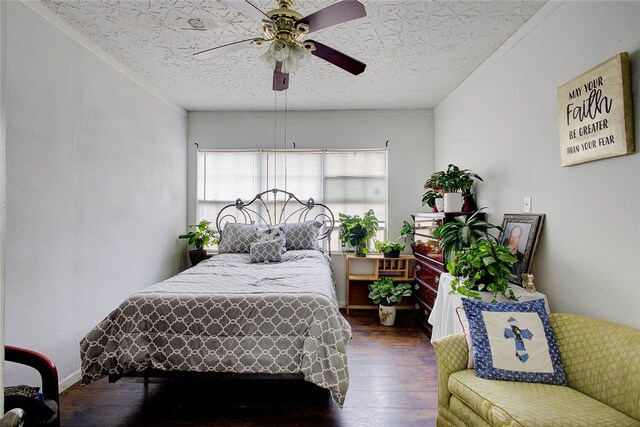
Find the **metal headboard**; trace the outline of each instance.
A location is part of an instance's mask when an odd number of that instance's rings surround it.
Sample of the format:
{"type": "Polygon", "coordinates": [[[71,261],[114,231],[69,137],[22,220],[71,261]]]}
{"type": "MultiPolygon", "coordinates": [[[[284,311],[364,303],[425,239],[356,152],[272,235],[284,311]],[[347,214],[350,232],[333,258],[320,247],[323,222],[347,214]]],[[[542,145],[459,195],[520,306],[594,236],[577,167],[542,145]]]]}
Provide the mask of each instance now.
{"type": "Polygon", "coordinates": [[[251,201],[245,202],[238,198],[235,203],[224,206],[216,216],[216,226],[218,233],[222,236],[224,225],[229,222],[238,222],[248,224],[259,224],[272,225],[315,220],[325,225],[320,231],[318,240],[327,239],[327,246],[330,253],[330,239],[335,223],[335,219],[333,213],[325,204],[317,203],[311,198],[304,202],[297,198],[293,193],[274,188],[257,194],[251,201]],[[271,194],[273,195],[273,200],[264,200],[263,196],[271,194]]]}

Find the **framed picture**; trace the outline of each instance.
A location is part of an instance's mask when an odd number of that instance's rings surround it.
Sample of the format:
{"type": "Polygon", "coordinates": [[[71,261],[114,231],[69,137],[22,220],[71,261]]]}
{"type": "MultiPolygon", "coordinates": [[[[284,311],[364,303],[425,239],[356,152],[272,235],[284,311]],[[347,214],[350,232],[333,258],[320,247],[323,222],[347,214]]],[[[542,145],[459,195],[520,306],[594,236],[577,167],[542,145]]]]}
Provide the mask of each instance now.
{"type": "Polygon", "coordinates": [[[535,250],[538,237],[541,231],[544,218],[544,214],[505,214],[503,219],[502,228],[503,230],[498,238],[498,243],[509,248],[512,254],[518,258],[517,262],[513,265],[513,270],[511,275],[510,282],[522,286],[522,275],[528,273],[535,250]]]}

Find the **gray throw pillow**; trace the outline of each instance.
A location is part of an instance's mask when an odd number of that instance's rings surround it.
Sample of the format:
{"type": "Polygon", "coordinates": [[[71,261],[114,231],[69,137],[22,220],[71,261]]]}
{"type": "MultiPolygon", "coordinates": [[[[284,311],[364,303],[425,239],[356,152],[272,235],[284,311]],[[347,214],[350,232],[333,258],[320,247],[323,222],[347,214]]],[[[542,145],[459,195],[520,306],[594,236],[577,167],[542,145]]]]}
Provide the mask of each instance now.
{"type": "Polygon", "coordinates": [[[255,242],[250,245],[250,257],[251,263],[276,262],[282,262],[283,242],[276,240],[269,240],[271,241],[259,242],[255,242]]]}
{"type": "Polygon", "coordinates": [[[227,223],[224,228],[221,236],[221,240],[218,247],[219,253],[249,253],[251,244],[257,240],[257,226],[252,224],[227,223]]]}
{"type": "Polygon", "coordinates": [[[322,226],[322,223],[315,221],[308,221],[300,223],[285,223],[286,250],[321,250],[318,241],[319,231],[322,226]]]}

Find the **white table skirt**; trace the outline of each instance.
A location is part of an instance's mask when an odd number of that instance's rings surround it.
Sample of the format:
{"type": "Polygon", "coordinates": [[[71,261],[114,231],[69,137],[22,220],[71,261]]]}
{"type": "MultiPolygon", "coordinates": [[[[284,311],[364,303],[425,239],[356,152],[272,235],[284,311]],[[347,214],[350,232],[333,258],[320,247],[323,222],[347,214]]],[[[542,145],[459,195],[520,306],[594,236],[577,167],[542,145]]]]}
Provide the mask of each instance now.
{"type": "MultiPolygon", "coordinates": [[[[442,273],[439,280],[438,292],[437,297],[434,303],[434,307],[427,321],[433,326],[431,340],[432,341],[447,335],[462,332],[462,328],[458,319],[456,312],[456,308],[462,305],[462,296],[458,294],[450,295],[451,286],[451,282],[454,278],[450,273],[442,273]]],[[[521,287],[516,285],[509,285],[520,301],[528,301],[543,298],[547,312],[550,312],[546,295],[539,292],[532,293],[521,287]]],[[[482,301],[492,301],[493,295],[488,292],[480,292],[482,301]]],[[[499,294],[496,299],[499,302],[512,301],[499,294]]]]}

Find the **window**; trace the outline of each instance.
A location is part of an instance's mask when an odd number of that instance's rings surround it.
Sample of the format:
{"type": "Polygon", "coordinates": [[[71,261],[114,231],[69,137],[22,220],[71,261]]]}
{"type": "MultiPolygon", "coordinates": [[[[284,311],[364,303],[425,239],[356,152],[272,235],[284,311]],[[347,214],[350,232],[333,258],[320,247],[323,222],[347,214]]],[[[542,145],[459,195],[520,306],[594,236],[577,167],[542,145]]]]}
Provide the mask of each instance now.
{"type": "MultiPolygon", "coordinates": [[[[215,222],[218,213],[224,206],[234,203],[236,199],[251,200],[256,194],[274,187],[292,192],[302,200],[312,197],[316,202],[325,204],[333,211],[337,223],[338,213],[362,215],[367,209],[373,209],[380,222],[379,239],[384,238],[387,206],[387,150],[297,150],[293,151],[267,150],[234,151],[230,150],[200,150],[198,154],[197,175],[197,195],[196,220],[205,219],[215,222]]],[[[336,228],[331,238],[332,250],[340,248],[336,228]]]]}

